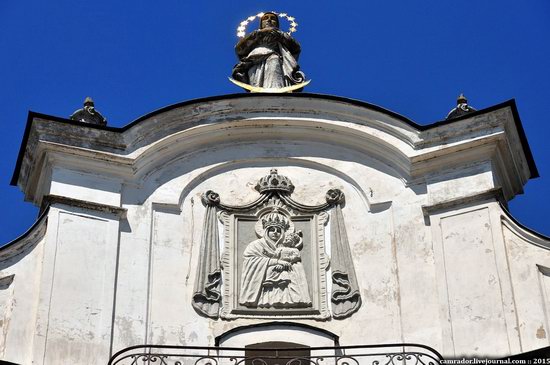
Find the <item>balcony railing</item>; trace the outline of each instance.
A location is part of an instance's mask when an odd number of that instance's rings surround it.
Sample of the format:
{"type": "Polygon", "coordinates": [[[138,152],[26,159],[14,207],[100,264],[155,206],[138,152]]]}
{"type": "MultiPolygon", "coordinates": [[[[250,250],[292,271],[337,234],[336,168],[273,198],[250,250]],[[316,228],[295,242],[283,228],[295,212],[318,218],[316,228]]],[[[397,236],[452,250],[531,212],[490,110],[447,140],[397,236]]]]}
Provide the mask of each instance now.
{"type": "Polygon", "coordinates": [[[442,357],[438,352],[428,346],[406,343],[408,344],[394,344],[329,347],[255,348],[204,347],[182,346],[144,345],[129,347],[118,352],[110,359],[108,365],[437,365],[441,363],[442,357]]]}

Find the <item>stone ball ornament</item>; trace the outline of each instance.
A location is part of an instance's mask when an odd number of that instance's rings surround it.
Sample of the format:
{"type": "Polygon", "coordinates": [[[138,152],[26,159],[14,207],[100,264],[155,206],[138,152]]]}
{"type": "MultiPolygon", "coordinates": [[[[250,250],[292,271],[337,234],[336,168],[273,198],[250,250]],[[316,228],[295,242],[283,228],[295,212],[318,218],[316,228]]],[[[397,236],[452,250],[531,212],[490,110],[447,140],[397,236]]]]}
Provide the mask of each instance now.
{"type": "Polygon", "coordinates": [[[90,97],[86,97],[83,104],[83,107],[75,111],[69,118],[70,119],[76,121],[95,125],[106,126],[107,122],[106,118],[96,109],[93,99],[90,97]]]}
{"type": "Polygon", "coordinates": [[[446,119],[447,120],[460,117],[467,114],[477,111],[478,110],[468,104],[468,101],[466,97],[462,93],[458,96],[457,101],[457,106],[454,108],[447,114],[446,119]]]}

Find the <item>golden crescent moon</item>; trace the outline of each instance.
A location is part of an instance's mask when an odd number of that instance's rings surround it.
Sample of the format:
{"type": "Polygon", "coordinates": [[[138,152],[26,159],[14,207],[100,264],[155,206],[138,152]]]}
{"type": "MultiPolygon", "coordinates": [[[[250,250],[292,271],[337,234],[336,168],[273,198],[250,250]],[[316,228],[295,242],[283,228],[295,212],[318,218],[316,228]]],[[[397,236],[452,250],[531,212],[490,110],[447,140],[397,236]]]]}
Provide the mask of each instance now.
{"type": "Polygon", "coordinates": [[[255,93],[290,93],[294,91],[302,88],[309,84],[311,80],[306,81],[298,84],[285,87],[281,88],[264,88],[250,85],[233,79],[229,76],[229,80],[236,85],[249,91],[255,93]]]}

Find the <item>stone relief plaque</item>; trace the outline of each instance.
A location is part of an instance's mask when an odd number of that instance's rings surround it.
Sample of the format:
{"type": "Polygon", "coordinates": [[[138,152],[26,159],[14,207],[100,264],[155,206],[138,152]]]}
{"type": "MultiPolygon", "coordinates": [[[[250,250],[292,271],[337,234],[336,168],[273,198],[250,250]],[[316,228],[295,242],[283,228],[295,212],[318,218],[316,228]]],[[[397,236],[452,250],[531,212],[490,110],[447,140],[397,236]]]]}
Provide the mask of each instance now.
{"type": "Polygon", "coordinates": [[[332,318],[344,318],[357,310],[361,304],[358,286],[340,209],[345,197],[340,190],[332,189],[327,192],[326,203],[314,206],[300,204],[291,198],[294,187],[289,178],[278,174],[277,169],[272,169],[269,175],[262,178],[255,187],[261,195],[255,202],[241,206],[233,206],[222,204],[218,195],[211,191],[206,192],[202,199],[207,208],[199,261],[200,265],[195,286],[193,305],[199,313],[215,318],[231,319],[244,317],[261,318],[312,318],[322,320],[332,318]],[[329,209],[333,209],[334,220],[331,224],[332,260],[332,291],[329,296],[333,306],[330,311],[327,289],[327,272],[330,260],[325,250],[325,225],[329,221],[329,209]],[[220,258],[216,217],[223,223],[224,250],[220,258]]]}
{"type": "Polygon", "coordinates": [[[229,318],[247,316],[303,316],[325,318],[329,317],[326,296],[326,272],[329,260],[325,253],[324,238],[324,227],[327,221],[327,213],[301,215],[284,206],[280,200],[270,199],[248,215],[223,212],[220,217],[224,224],[225,239],[222,260],[224,283],[223,305],[221,312],[222,318],[229,318]]]}

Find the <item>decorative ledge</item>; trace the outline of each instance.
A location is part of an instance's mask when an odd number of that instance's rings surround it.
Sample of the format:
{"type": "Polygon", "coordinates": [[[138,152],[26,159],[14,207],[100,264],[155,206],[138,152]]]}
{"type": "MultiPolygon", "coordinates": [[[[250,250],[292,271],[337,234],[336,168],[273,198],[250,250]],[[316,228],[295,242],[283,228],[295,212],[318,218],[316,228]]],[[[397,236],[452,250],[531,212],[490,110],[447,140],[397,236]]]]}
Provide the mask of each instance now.
{"type": "Polygon", "coordinates": [[[550,277],[550,268],[540,265],[536,264],[538,265],[536,265],[539,271],[544,275],[550,277]]]}
{"type": "Polygon", "coordinates": [[[28,252],[43,238],[46,231],[49,208],[47,206],[40,214],[38,218],[29,229],[17,238],[0,247],[0,261],[5,261],[15,257],[26,252],[28,252]]]}
{"type": "Polygon", "coordinates": [[[85,209],[103,212],[112,214],[120,218],[125,218],[127,213],[127,209],[115,206],[93,202],[61,196],[55,195],[46,195],[43,199],[42,206],[44,207],[49,206],[53,204],[62,204],[85,209]]]}
{"type": "Polygon", "coordinates": [[[3,290],[8,288],[12,283],[14,279],[15,274],[13,274],[3,277],[0,278],[0,290],[3,290]]]}
{"type": "Polygon", "coordinates": [[[436,212],[462,205],[477,201],[483,200],[491,198],[496,198],[500,203],[505,202],[505,200],[502,189],[503,188],[498,187],[490,189],[474,194],[468,195],[453,199],[442,201],[438,203],[431,205],[423,205],[422,209],[424,217],[428,217],[436,212]]]}

